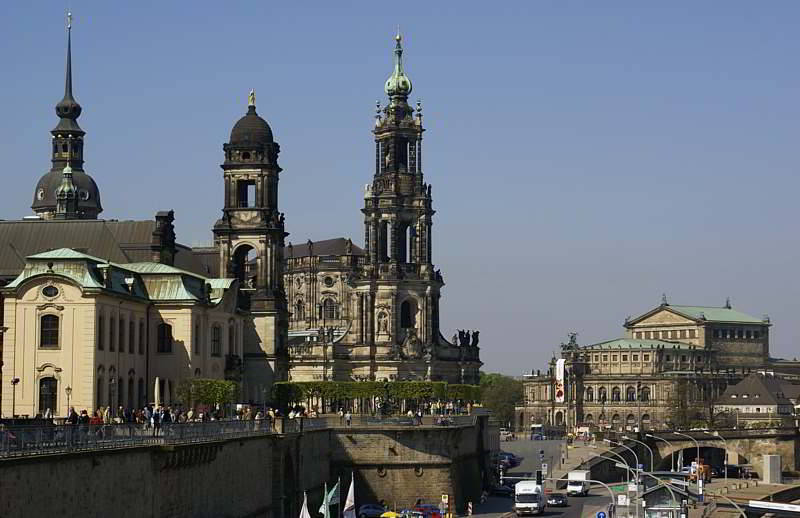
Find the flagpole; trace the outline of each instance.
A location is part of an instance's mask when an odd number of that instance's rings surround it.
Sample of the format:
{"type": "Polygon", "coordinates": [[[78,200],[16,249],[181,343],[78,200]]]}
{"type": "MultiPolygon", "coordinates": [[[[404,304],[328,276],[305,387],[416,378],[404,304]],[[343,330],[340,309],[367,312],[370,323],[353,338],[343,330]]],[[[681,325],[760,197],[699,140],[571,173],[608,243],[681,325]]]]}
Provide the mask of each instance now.
{"type": "Polygon", "coordinates": [[[341,478],[340,475],[337,479],[337,484],[339,488],[338,500],[337,505],[337,516],[341,517],[343,513],[343,507],[341,504],[341,496],[342,492],[340,482],[341,478]]]}

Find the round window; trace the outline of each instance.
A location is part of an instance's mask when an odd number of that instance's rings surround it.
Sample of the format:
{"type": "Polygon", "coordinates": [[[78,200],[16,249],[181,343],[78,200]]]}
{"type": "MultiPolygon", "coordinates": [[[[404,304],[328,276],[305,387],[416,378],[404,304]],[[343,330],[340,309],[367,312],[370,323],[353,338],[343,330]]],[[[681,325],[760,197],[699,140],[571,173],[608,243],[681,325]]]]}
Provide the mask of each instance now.
{"type": "Polygon", "coordinates": [[[324,281],[324,285],[329,288],[333,286],[334,284],[334,280],[332,277],[328,276],[329,277],[325,277],[324,281]]]}
{"type": "Polygon", "coordinates": [[[50,298],[55,297],[59,294],[59,291],[57,287],[50,285],[52,286],[46,286],[42,291],[43,295],[50,298]]]}
{"type": "Polygon", "coordinates": [[[79,196],[82,201],[86,201],[89,200],[90,196],[89,192],[86,190],[80,190],[79,195],[79,196]]]}
{"type": "Polygon", "coordinates": [[[42,190],[41,187],[37,192],[37,199],[39,200],[43,200],[45,192],[43,188],[42,190]]]}

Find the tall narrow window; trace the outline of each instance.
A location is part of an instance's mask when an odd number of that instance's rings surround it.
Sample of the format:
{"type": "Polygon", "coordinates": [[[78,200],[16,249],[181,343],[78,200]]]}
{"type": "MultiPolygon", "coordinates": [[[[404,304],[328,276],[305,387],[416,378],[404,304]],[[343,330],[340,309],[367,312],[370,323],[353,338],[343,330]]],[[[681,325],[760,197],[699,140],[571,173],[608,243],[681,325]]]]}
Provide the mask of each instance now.
{"type": "Polygon", "coordinates": [[[134,354],[135,352],[136,341],[135,340],[135,323],[133,317],[129,322],[128,350],[129,354],[134,354]]]}
{"type": "Polygon", "coordinates": [[[39,384],[39,404],[38,413],[44,415],[49,410],[54,413],[58,413],[57,404],[57,389],[58,385],[57,381],[53,376],[40,379],[39,384]]]}
{"type": "Polygon", "coordinates": [[[127,407],[132,409],[134,406],[134,380],[131,376],[128,381],[127,407]]]}
{"type": "Polygon", "coordinates": [[[118,332],[119,340],[119,344],[118,342],[120,352],[123,353],[125,352],[125,344],[126,322],[124,317],[120,317],[119,322],[118,332]]]}
{"type": "Polygon", "coordinates": [[[295,313],[294,315],[296,320],[301,320],[299,321],[305,320],[305,306],[302,300],[301,299],[296,302],[295,309],[295,313]]]}
{"type": "Polygon", "coordinates": [[[104,350],[105,344],[105,322],[104,317],[101,313],[98,318],[97,325],[97,346],[98,350],[104,350]]]}
{"type": "Polygon", "coordinates": [[[103,394],[105,387],[104,378],[100,375],[97,380],[96,393],[96,408],[99,408],[103,406],[103,394]]]}
{"type": "Polygon", "coordinates": [[[145,386],[143,378],[139,378],[138,383],[138,403],[137,408],[143,408],[145,404],[146,396],[145,390],[145,386]]]}
{"type": "Polygon", "coordinates": [[[59,317],[55,315],[43,315],[40,320],[40,348],[59,348],[59,317]]]}
{"type": "Polygon", "coordinates": [[[200,332],[201,328],[200,324],[196,321],[194,328],[193,347],[193,351],[195,355],[200,355],[200,339],[201,341],[200,332]]]}
{"type": "Polygon", "coordinates": [[[115,327],[116,322],[114,317],[110,317],[109,322],[109,351],[114,352],[116,349],[116,325],[115,327]]]}
{"type": "Polygon", "coordinates": [[[139,353],[140,355],[144,355],[145,349],[145,341],[146,337],[144,320],[142,319],[139,323],[139,353]]]}
{"type": "Polygon", "coordinates": [[[173,343],[172,329],[170,325],[165,323],[161,323],[158,327],[158,340],[157,349],[159,353],[172,353],[172,341],[173,343]]]}
{"type": "Polygon", "coordinates": [[[229,325],[228,348],[228,355],[232,355],[236,354],[236,347],[235,342],[236,338],[235,333],[235,328],[233,324],[229,325]]]}
{"type": "Polygon", "coordinates": [[[221,325],[216,324],[212,327],[211,350],[211,356],[221,356],[221,325]]]}

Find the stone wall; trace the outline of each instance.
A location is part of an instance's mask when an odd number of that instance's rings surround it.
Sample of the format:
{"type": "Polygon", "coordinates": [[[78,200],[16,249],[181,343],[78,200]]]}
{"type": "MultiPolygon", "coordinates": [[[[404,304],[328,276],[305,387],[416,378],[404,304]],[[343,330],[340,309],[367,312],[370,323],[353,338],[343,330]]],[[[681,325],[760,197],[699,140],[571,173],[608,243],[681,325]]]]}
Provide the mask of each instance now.
{"type": "Polygon", "coordinates": [[[457,427],[415,426],[325,429],[176,446],[147,446],[0,460],[0,516],[7,518],[38,516],[107,516],[111,514],[121,518],[176,517],[232,517],[284,518],[298,515],[304,491],[314,511],[320,506],[325,482],[334,483],[337,477],[341,477],[343,501],[349,488],[351,473],[355,476],[357,505],[382,501],[402,507],[413,504],[417,498],[430,503],[438,502],[443,494],[449,494],[459,511],[464,511],[467,501],[478,502],[482,479],[488,480],[493,435],[498,429],[488,426],[488,418],[478,418],[476,424],[457,427]]]}
{"type": "Polygon", "coordinates": [[[444,493],[450,495],[458,511],[464,511],[467,501],[477,502],[480,495],[482,477],[487,477],[488,451],[484,445],[486,433],[479,425],[449,428],[429,426],[414,427],[386,427],[378,429],[336,429],[332,437],[331,468],[345,480],[349,480],[352,472],[355,476],[357,503],[380,502],[399,509],[413,505],[418,498],[427,503],[438,503],[444,493]]]}

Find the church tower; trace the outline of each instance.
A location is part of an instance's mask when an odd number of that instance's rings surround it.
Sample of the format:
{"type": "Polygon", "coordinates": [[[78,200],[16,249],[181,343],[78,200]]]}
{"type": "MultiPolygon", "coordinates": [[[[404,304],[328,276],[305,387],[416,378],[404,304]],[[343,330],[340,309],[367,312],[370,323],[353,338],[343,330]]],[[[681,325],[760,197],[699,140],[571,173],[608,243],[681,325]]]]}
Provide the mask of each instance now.
{"type": "Polygon", "coordinates": [[[245,330],[244,372],[243,395],[248,400],[261,401],[268,396],[271,382],[285,380],[287,369],[286,343],[287,329],[287,311],[282,272],[284,242],[287,234],[284,229],[284,215],[278,211],[278,182],[281,169],[278,163],[279,147],[267,122],[256,113],[255,93],[250,91],[248,112],[233,126],[228,144],[223,145],[225,160],[222,165],[224,184],[224,200],[221,219],[216,222],[213,229],[215,244],[219,251],[220,269],[221,275],[239,280],[244,299],[240,304],[253,315],[253,327],[245,330]]]}
{"type": "Polygon", "coordinates": [[[67,23],[67,46],[65,92],[63,98],[56,106],[56,113],[60,119],[58,125],[51,131],[52,139],[51,170],[39,179],[35,190],[32,208],[42,219],[96,219],[102,210],[99,190],[95,182],[83,169],[83,149],[85,132],[79,126],[77,121],[83,109],[73,96],[72,79],[71,41],[72,16],[70,12],[67,23]],[[63,198],[60,204],[58,199],[59,195],[63,198]]]}
{"type": "MultiPolygon", "coordinates": [[[[432,232],[433,216],[431,187],[424,182],[422,162],[422,116],[420,102],[415,110],[407,103],[413,85],[403,69],[402,37],[398,33],[394,53],[394,70],[384,85],[389,102],[382,110],[378,107],[373,131],[375,143],[375,169],[372,183],[366,186],[364,209],[366,263],[364,267],[357,303],[365,313],[360,332],[364,342],[372,348],[372,357],[400,360],[395,376],[399,379],[423,379],[440,378],[430,369],[431,360],[436,358],[436,349],[440,342],[439,319],[439,298],[443,280],[432,264],[432,232]],[[425,362],[407,361],[417,359],[425,362]]],[[[379,367],[370,375],[379,379],[386,377],[379,367]]]]}

